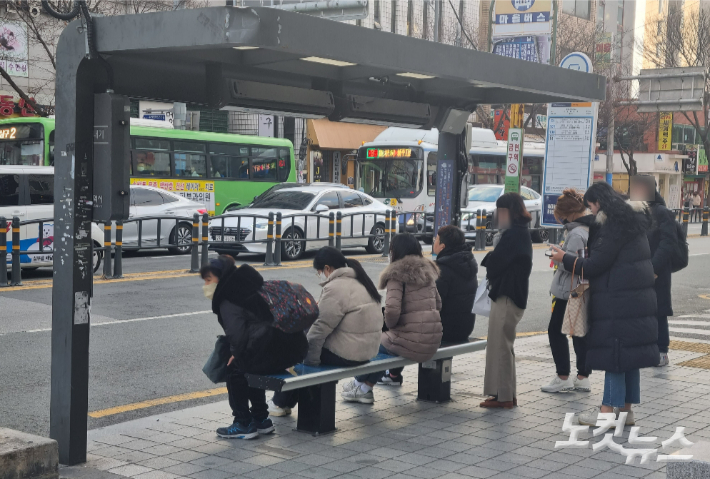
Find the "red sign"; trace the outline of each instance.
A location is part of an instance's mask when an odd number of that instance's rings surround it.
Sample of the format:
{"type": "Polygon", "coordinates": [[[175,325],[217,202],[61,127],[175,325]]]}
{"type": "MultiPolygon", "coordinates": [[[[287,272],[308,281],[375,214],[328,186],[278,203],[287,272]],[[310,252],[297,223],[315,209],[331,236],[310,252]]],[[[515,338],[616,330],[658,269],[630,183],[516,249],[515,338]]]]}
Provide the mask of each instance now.
{"type": "Polygon", "coordinates": [[[494,133],[497,140],[504,140],[504,141],[508,139],[508,131],[510,127],[510,121],[509,117],[504,110],[495,110],[494,117],[494,133]]]}
{"type": "Polygon", "coordinates": [[[13,102],[13,95],[0,95],[0,116],[8,116],[6,117],[14,116],[19,109],[19,116],[27,117],[32,116],[36,116],[36,113],[30,104],[21,98],[17,103],[13,102]]]}

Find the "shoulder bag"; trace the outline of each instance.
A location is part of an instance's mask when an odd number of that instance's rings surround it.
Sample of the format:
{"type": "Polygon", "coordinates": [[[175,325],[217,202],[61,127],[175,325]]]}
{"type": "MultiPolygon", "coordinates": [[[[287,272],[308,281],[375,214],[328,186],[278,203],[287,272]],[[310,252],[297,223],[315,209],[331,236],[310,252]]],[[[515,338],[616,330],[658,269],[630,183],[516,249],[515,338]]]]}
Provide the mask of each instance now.
{"type": "Polygon", "coordinates": [[[561,331],[564,334],[579,337],[585,336],[589,329],[588,316],[589,290],[589,284],[584,282],[584,270],[581,271],[581,278],[577,286],[574,288],[574,282],[577,258],[572,269],[571,282],[571,290],[564,316],[561,331]]]}

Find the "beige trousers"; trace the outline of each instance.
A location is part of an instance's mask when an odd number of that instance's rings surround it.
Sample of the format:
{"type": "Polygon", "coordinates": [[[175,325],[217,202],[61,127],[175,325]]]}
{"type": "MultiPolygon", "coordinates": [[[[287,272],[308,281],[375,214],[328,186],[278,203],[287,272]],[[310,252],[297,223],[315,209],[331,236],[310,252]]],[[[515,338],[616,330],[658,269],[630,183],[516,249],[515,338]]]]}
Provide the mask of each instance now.
{"type": "Polygon", "coordinates": [[[484,385],[484,394],[490,396],[497,396],[499,401],[512,401],[516,396],[516,376],[514,346],[517,325],[523,317],[524,310],[517,307],[512,300],[504,295],[491,303],[486,351],[486,361],[484,385]]]}

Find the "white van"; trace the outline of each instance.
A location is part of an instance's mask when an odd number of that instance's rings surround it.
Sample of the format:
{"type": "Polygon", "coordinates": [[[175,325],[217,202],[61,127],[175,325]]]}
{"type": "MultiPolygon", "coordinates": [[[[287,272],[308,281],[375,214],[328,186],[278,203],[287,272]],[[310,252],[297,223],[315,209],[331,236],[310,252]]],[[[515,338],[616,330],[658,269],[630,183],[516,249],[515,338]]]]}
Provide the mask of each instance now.
{"type": "MultiPolygon", "coordinates": [[[[5,218],[7,222],[7,260],[9,272],[11,263],[11,242],[12,238],[11,227],[12,218],[16,216],[21,222],[44,219],[52,219],[54,215],[54,168],[35,166],[0,166],[0,216],[5,218]]],[[[22,225],[20,229],[20,248],[23,252],[37,250],[38,254],[23,254],[20,258],[22,268],[31,269],[42,267],[52,267],[53,262],[54,220],[43,223],[43,247],[50,253],[39,253],[39,223],[22,225]]],[[[97,225],[92,223],[91,236],[95,247],[100,247],[103,243],[103,230],[97,225]]],[[[103,251],[93,251],[93,267],[94,273],[99,269],[103,255],[103,251]]]]}

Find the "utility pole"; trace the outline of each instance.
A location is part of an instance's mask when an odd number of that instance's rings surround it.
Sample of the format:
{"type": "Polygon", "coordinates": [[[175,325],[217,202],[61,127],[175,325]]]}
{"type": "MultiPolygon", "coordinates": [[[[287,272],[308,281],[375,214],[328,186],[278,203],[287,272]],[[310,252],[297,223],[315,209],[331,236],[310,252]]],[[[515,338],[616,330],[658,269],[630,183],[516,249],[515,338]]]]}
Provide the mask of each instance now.
{"type": "Polygon", "coordinates": [[[606,181],[609,185],[613,185],[614,153],[614,145],[615,115],[613,109],[613,102],[611,105],[610,117],[607,128],[607,136],[606,181]]]}
{"type": "Polygon", "coordinates": [[[441,35],[440,29],[441,11],[441,2],[435,0],[434,3],[435,12],[434,31],[434,42],[441,42],[440,34],[441,35]]]}

